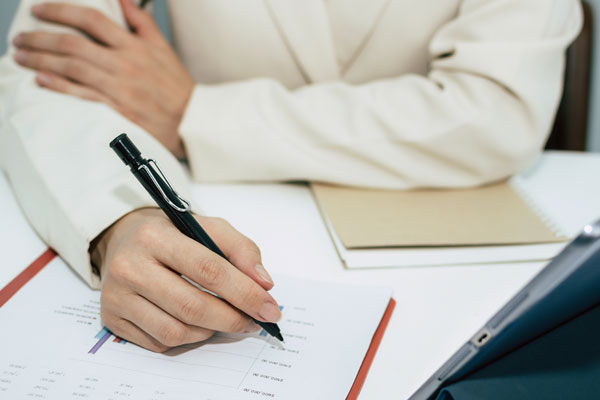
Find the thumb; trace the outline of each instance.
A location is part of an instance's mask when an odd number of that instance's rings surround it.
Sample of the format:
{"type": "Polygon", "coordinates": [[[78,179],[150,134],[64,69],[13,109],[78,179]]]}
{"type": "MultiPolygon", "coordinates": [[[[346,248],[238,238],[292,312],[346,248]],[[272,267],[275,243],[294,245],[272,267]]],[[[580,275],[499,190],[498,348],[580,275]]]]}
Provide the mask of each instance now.
{"type": "Polygon", "coordinates": [[[119,0],[126,21],[136,35],[146,41],[156,45],[164,45],[167,44],[151,15],[138,7],[133,0],[119,0]]]}

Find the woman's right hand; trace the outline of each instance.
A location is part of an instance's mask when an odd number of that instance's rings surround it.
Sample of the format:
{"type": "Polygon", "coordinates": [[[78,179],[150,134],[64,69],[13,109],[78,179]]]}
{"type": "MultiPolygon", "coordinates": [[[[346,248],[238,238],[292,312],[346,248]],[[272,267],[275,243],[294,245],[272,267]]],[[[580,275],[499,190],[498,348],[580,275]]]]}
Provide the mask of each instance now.
{"type": "Polygon", "coordinates": [[[216,331],[231,332],[248,332],[260,329],[248,316],[267,322],[276,322],[282,317],[277,303],[267,291],[274,285],[272,280],[262,265],[260,251],[255,244],[221,218],[195,217],[225,254],[231,263],[181,233],[159,209],[141,209],[124,216],[96,239],[91,250],[93,263],[99,266],[102,280],[101,315],[103,323],[116,335],[153,351],[162,352],[179,345],[206,340],[216,331]],[[199,289],[179,276],[183,275],[202,287],[219,295],[222,299],[199,289]]]}

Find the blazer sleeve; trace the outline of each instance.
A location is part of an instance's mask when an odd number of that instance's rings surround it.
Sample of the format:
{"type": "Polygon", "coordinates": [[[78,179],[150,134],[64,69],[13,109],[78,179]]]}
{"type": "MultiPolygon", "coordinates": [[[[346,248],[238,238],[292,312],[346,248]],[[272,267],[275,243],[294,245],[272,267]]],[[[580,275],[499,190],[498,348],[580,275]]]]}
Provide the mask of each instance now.
{"type": "MultiPolygon", "coordinates": [[[[527,166],[541,151],[551,127],[562,89],[565,50],[578,33],[582,23],[581,7],[577,0],[511,0],[497,1],[463,0],[456,17],[436,32],[429,45],[430,69],[426,76],[410,74],[353,85],[341,82],[316,83],[296,90],[288,90],[274,80],[260,79],[211,86],[197,85],[179,129],[187,149],[194,178],[201,180],[312,180],[359,186],[394,188],[471,186],[504,178],[527,166]]],[[[389,38],[390,50],[400,41],[389,38]]]]}
{"type": "MultiPolygon", "coordinates": [[[[126,132],[144,154],[157,160],[173,184],[183,196],[189,198],[189,181],[185,172],[175,158],[149,134],[105,105],[60,94],[38,87],[34,80],[34,73],[19,66],[11,59],[15,49],[10,46],[7,53],[0,61],[0,165],[6,174],[26,216],[39,235],[91,286],[99,287],[99,279],[92,269],[88,252],[90,241],[122,216],[138,208],[156,205],[150,197],[109,147],[109,142],[121,132],[126,132]]],[[[9,39],[21,31],[37,29],[58,30],[57,26],[41,23],[32,17],[29,10],[35,1],[21,1],[10,32],[9,39]]],[[[71,1],[75,3],[96,7],[123,26],[124,22],[117,0],[71,1]]]]}

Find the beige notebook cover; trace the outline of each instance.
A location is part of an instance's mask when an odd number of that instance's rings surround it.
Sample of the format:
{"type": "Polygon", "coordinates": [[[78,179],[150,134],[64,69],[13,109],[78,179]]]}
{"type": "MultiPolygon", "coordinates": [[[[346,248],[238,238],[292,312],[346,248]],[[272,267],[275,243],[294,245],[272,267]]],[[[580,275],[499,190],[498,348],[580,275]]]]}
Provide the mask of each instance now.
{"type": "Polygon", "coordinates": [[[313,184],[312,189],[322,210],[330,221],[336,233],[346,248],[403,247],[436,246],[503,245],[545,243],[565,241],[567,237],[554,232],[511,185],[507,182],[473,189],[397,191],[360,189],[330,186],[321,184],[313,184]]]}

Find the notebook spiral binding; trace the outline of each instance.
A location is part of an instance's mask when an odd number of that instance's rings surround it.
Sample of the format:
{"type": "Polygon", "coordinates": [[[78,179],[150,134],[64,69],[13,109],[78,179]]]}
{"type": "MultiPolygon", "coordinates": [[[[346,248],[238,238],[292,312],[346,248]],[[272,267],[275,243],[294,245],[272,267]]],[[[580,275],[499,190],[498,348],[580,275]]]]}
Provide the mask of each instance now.
{"type": "Polygon", "coordinates": [[[556,220],[552,218],[551,214],[544,209],[531,193],[524,187],[526,186],[521,177],[515,176],[508,181],[510,185],[523,200],[557,238],[568,238],[568,235],[566,231],[556,220]]]}

